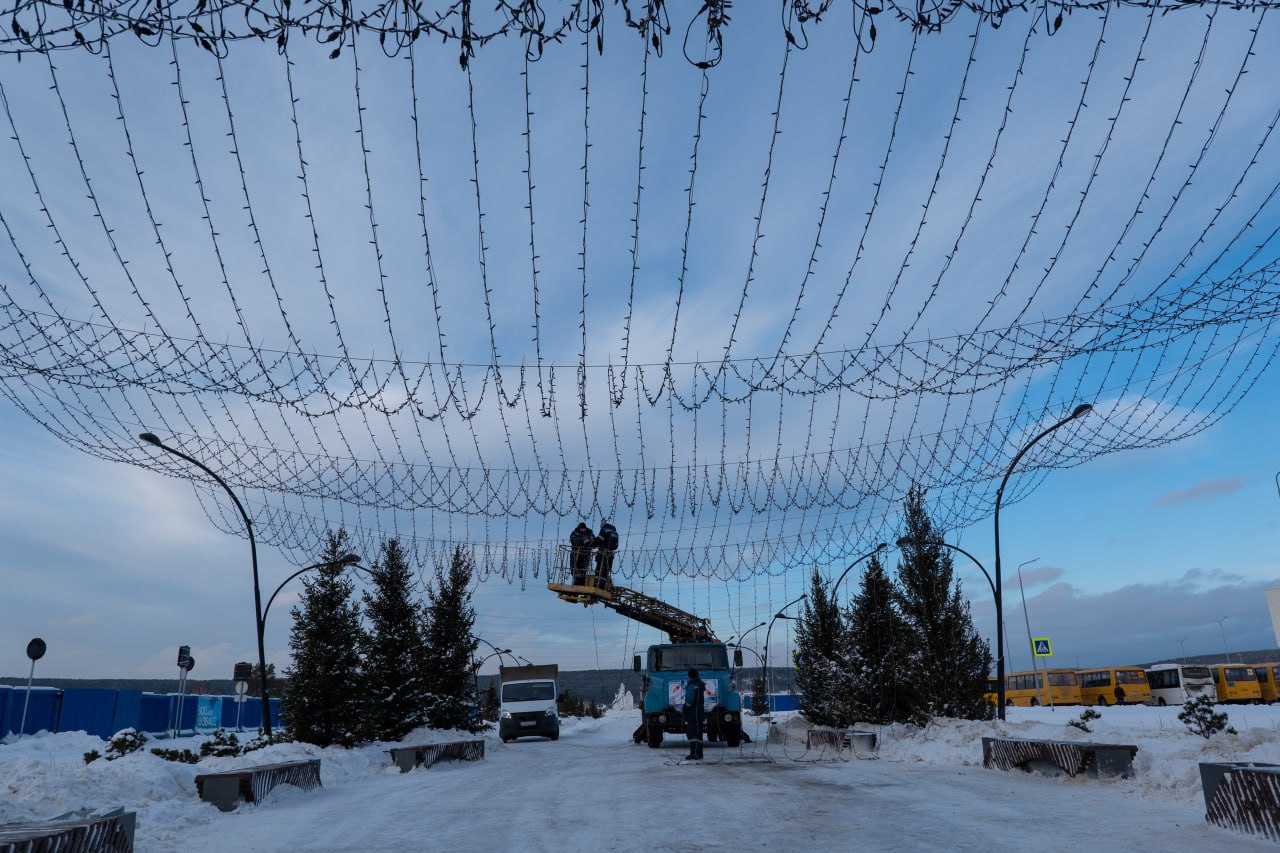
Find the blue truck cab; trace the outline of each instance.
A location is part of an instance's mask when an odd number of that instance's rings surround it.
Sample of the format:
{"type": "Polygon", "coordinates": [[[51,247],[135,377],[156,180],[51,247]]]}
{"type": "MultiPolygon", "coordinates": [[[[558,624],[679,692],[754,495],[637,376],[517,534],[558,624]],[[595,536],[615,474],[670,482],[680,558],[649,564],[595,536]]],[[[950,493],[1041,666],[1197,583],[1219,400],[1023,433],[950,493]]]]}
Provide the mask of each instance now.
{"type": "MultiPolygon", "coordinates": [[[[690,643],[669,643],[649,647],[642,683],[643,700],[641,725],[632,737],[636,743],[646,742],[650,748],[660,748],[664,733],[685,734],[682,710],[687,674],[690,669],[696,669],[705,684],[706,720],[704,734],[710,741],[722,741],[732,748],[742,743],[741,695],[734,689],[726,646],[720,641],[690,643]]],[[[636,654],[633,665],[635,671],[641,671],[641,656],[636,654]]],[[[741,666],[741,652],[735,649],[735,665],[741,666]]]]}

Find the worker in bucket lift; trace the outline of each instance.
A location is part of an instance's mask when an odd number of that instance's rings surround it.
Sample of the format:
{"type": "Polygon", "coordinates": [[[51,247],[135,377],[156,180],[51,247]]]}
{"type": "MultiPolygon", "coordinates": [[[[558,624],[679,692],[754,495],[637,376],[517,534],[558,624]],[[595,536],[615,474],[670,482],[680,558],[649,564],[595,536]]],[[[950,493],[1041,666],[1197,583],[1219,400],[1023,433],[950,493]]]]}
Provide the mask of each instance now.
{"type": "Polygon", "coordinates": [[[594,533],[583,521],[570,534],[569,540],[572,550],[571,562],[573,577],[573,584],[577,586],[584,585],[586,581],[586,576],[589,570],[592,549],[595,544],[596,538],[594,533]]]}
{"type": "Polygon", "coordinates": [[[615,553],[619,545],[619,536],[616,528],[607,520],[602,520],[599,533],[596,538],[596,574],[600,583],[605,586],[611,586],[611,571],[615,553]]]}

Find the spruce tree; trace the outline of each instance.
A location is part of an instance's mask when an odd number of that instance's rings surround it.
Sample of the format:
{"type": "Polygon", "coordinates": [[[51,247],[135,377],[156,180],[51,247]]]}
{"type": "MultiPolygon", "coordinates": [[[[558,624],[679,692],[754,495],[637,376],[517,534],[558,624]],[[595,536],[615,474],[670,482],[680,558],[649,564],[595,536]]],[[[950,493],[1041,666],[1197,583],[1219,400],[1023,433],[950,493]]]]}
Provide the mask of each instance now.
{"type": "Polygon", "coordinates": [[[475,568],[471,558],[459,546],[454,552],[448,568],[437,564],[434,580],[428,591],[428,625],[426,633],[425,677],[429,692],[428,722],[432,727],[462,729],[473,732],[483,729],[483,722],[471,713],[476,707],[474,673],[477,642],[472,633],[475,616],[469,590],[475,568]]]}
{"type": "Polygon", "coordinates": [[[365,694],[368,704],[365,720],[370,738],[396,742],[427,721],[428,689],[423,676],[423,661],[426,656],[423,606],[411,598],[412,574],[403,549],[396,538],[383,542],[380,557],[374,566],[373,590],[363,593],[364,612],[369,625],[362,650],[365,667],[365,694]]]}
{"type": "Polygon", "coordinates": [[[345,566],[332,563],[347,553],[349,547],[346,531],[328,532],[326,548],[319,561],[329,563],[317,569],[311,579],[304,576],[302,600],[292,611],[294,619],[290,637],[293,664],[286,674],[288,679],[281,703],[281,716],[295,739],[321,746],[337,745],[352,746],[362,741],[363,669],[359,651],[363,636],[358,603],[353,599],[354,585],[344,574],[345,566]]]}
{"type": "Polygon", "coordinates": [[[797,658],[796,665],[796,684],[800,694],[800,712],[810,723],[822,726],[842,726],[851,722],[847,713],[845,671],[840,640],[843,631],[837,602],[829,595],[826,584],[816,570],[812,575],[810,589],[796,627],[797,658]]]}
{"type": "Polygon", "coordinates": [[[762,675],[754,678],[753,685],[753,689],[751,701],[751,710],[754,716],[760,716],[769,713],[771,709],[770,706],[771,702],[767,687],[766,680],[762,675]]]}
{"type": "Polygon", "coordinates": [[[924,489],[913,485],[904,503],[905,541],[898,569],[898,595],[899,609],[908,627],[910,639],[908,669],[913,683],[920,687],[921,714],[969,719],[987,719],[993,709],[983,698],[992,661],[989,647],[973,626],[969,605],[955,577],[950,551],[942,546],[944,532],[935,528],[927,512],[924,489]]]}
{"type": "Polygon", "coordinates": [[[849,700],[854,718],[879,724],[914,721],[915,694],[911,684],[905,677],[905,647],[907,629],[897,610],[893,583],[887,575],[878,554],[869,561],[856,594],[846,614],[847,631],[844,640],[850,675],[849,700]]]}

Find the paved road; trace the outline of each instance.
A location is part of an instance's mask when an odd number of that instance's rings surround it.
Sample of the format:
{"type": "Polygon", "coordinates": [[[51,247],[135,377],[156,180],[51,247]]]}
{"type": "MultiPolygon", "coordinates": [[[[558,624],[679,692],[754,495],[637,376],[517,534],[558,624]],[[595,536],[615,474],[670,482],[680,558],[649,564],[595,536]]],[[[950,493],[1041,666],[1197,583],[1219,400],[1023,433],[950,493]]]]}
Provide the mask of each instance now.
{"type": "Polygon", "coordinates": [[[738,851],[879,850],[1029,850],[1224,851],[1275,850],[1275,846],[1206,825],[1202,814],[1181,803],[1152,802],[1125,791],[1123,784],[1062,780],[962,766],[870,760],[803,762],[758,744],[731,751],[709,746],[705,765],[683,765],[684,739],[676,738],[657,751],[630,744],[617,722],[566,730],[559,741],[489,742],[484,762],[445,764],[403,775],[389,773],[357,778],[310,794],[288,791],[262,805],[183,827],[180,833],[148,834],[139,840],[142,851],[180,846],[183,851],[284,850],[600,851],[605,850],[738,851]]]}

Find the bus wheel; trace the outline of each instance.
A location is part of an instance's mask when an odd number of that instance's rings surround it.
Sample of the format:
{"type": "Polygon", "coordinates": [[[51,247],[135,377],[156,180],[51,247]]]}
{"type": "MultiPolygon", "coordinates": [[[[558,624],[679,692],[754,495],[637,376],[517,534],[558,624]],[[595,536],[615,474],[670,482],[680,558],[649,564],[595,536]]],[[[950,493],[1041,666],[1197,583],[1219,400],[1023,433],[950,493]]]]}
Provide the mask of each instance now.
{"type": "Polygon", "coordinates": [[[1101,707],[1107,707],[1107,702],[1105,696],[1099,696],[1097,704],[1101,707]]]}
{"type": "Polygon", "coordinates": [[[1033,697],[1030,701],[1030,706],[1034,707],[1039,705],[1038,699],[1033,697]]]}
{"type": "Polygon", "coordinates": [[[1011,698],[1007,698],[1005,703],[1007,708],[1008,707],[1012,707],[1016,704],[1014,702],[1011,698]]]}
{"type": "Polygon", "coordinates": [[[1167,703],[1164,697],[1158,697],[1158,706],[1165,707],[1167,703]]]}

